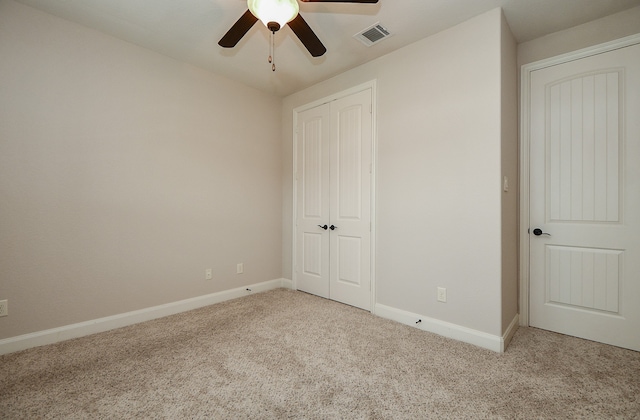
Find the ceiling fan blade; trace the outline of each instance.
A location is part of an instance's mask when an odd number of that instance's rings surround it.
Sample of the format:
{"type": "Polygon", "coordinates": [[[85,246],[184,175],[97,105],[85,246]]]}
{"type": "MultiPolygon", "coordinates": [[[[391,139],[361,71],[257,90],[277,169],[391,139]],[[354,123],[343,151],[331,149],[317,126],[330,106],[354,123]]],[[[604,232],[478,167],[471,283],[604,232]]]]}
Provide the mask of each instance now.
{"type": "Polygon", "coordinates": [[[288,24],[292,30],[297,36],[313,57],[318,57],[323,55],[326,51],[326,49],[319,39],[299,13],[293,20],[288,23],[288,24]]]}
{"type": "Polygon", "coordinates": [[[299,1],[306,2],[330,2],[349,3],[372,3],[370,4],[378,3],[378,0],[301,0],[299,1]]]}
{"type": "Polygon", "coordinates": [[[249,30],[258,20],[248,9],[229,30],[218,43],[221,46],[225,48],[231,48],[235,46],[249,30]]]}

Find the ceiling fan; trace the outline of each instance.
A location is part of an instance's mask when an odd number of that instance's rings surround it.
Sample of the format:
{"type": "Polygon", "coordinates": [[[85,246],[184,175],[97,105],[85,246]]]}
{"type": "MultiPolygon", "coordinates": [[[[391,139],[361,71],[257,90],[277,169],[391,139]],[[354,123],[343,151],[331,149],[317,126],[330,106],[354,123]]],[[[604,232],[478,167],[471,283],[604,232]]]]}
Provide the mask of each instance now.
{"type": "MultiPolygon", "coordinates": [[[[296,0],[248,0],[248,9],[221,39],[218,44],[225,48],[233,48],[257,21],[261,20],[273,34],[287,24],[300,40],[314,58],[321,56],[326,52],[326,48],[299,13],[299,6],[296,0]]],[[[374,4],[379,0],[299,0],[303,2],[348,3],[367,3],[374,4]]]]}

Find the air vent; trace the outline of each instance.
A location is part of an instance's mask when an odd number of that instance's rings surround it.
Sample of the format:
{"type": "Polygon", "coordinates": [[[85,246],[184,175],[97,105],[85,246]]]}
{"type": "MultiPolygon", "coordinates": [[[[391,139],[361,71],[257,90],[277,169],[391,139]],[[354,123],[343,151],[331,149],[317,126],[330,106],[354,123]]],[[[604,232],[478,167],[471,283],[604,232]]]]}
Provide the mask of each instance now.
{"type": "Polygon", "coordinates": [[[374,24],[353,36],[367,46],[371,46],[393,35],[379,23],[374,24]]]}

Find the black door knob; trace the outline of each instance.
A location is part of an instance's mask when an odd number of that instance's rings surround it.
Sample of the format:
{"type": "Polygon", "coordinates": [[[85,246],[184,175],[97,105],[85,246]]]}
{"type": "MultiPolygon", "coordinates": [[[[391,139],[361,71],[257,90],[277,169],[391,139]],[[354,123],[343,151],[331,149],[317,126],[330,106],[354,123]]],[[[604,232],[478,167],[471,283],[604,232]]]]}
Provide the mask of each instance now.
{"type": "Polygon", "coordinates": [[[538,228],[534,228],[533,230],[533,234],[537,236],[545,235],[550,236],[551,236],[550,234],[542,231],[542,229],[538,228]]]}
{"type": "Polygon", "coordinates": [[[337,228],[337,227],[333,225],[332,225],[328,228],[332,230],[338,229],[337,228]]]}
{"type": "Polygon", "coordinates": [[[318,225],[318,227],[320,227],[325,230],[329,229],[327,228],[329,227],[325,224],[326,225],[318,225]]]}

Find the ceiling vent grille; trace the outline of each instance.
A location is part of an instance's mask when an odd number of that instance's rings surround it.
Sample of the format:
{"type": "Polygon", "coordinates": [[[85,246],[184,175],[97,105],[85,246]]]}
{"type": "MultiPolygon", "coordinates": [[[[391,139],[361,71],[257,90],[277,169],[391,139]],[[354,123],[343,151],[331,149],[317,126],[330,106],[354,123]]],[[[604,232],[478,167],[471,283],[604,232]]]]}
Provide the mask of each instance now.
{"type": "Polygon", "coordinates": [[[393,35],[378,22],[375,24],[361,31],[353,36],[367,46],[371,46],[393,35]]]}

